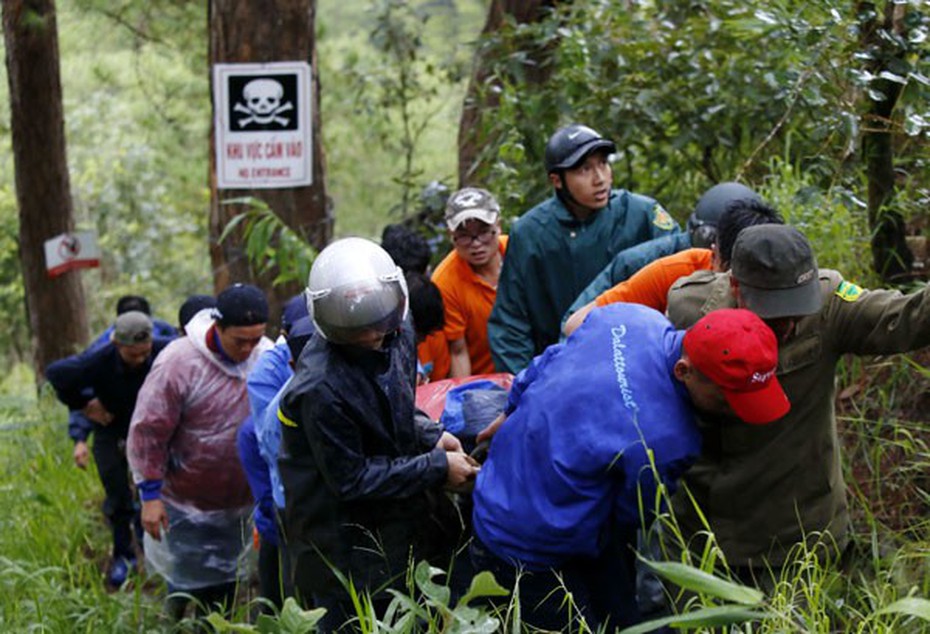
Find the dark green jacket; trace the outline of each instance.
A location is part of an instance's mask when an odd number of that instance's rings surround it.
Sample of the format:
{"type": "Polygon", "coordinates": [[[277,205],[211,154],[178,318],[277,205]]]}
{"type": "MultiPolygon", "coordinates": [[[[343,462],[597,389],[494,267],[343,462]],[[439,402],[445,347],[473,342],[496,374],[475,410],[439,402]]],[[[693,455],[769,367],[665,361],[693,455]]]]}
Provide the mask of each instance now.
{"type": "Polygon", "coordinates": [[[498,370],[516,373],[526,367],[534,357],[559,339],[562,316],[581,291],[623,250],[651,239],[680,231],[678,225],[653,199],[622,190],[614,190],[606,207],[580,222],[554,195],[519,218],[511,229],[507,252],[499,282],[496,301],[489,320],[488,331],[493,360],[498,370]]]}
{"type": "Polygon", "coordinates": [[[624,250],[617,254],[608,266],[590,282],[588,286],[579,294],[563,316],[561,325],[564,329],[565,322],[576,312],[597,298],[601,294],[628,279],[646,265],[660,258],[691,248],[690,233],[682,232],[659,237],[639,244],[624,250]]]}
{"type": "MultiPolygon", "coordinates": [[[[839,548],[845,547],[849,520],[834,408],[836,366],[843,354],[891,354],[930,345],[930,286],[909,296],[890,290],[864,290],[845,281],[837,271],[821,269],[819,275],[825,304],[819,313],[800,319],[795,332],[780,348],[777,375],[792,405],[788,415],[767,426],[753,426],[734,421],[701,421],[704,443],[700,458],[683,479],[709,522],[730,565],[743,566],[782,565],[790,548],[806,536],[813,543],[822,531],[828,531],[839,548]]],[[[729,274],[700,271],[675,283],[669,293],[668,317],[678,328],[688,327],[712,309],[735,306],[730,289],[729,274]]],[[[689,499],[679,491],[673,506],[686,538],[704,529],[689,499]]],[[[691,542],[695,550],[702,545],[691,542]]]]}

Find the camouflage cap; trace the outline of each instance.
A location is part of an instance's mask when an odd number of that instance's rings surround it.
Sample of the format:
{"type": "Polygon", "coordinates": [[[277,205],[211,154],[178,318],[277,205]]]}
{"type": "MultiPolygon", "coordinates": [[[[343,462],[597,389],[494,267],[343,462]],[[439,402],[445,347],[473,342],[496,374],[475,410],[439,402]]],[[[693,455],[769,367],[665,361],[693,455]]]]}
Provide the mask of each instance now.
{"type": "Polygon", "coordinates": [[[461,224],[470,219],[476,219],[489,224],[496,224],[500,214],[500,206],[492,194],[486,190],[478,188],[468,187],[456,192],[448,199],[444,217],[448,227],[451,231],[455,231],[461,224]]]}

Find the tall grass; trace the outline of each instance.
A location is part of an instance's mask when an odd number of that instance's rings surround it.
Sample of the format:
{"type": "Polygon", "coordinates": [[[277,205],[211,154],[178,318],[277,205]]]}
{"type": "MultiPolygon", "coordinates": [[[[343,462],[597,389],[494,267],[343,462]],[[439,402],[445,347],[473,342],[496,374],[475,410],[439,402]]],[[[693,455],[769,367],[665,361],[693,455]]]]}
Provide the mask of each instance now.
{"type": "Polygon", "coordinates": [[[36,399],[30,372],[17,365],[0,386],[0,462],[3,471],[0,492],[0,632],[143,632],[158,625],[158,602],[137,583],[130,583],[123,592],[108,592],[104,583],[104,572],[109,558],[110,538],[101,513],[102,489],[92,465],[86,472],[75,468],[71,457],[72,445],[66,434],[66,411],[47,393],[36,399]]]}
{"type": "MultiPolygon", "coordinates": [[[[853,524],[853,548],[843,566],[829,538],[796,548],[794,563],[764,582],[761,596],[739,589],[713,541],[698,557],[676,557],[674,566],[656,565],[657,571],[689,589],[679,615],[670,617],[694,631],[774,632],[930,632],[930,529],[930,435],[927,424],[930,355],[925,353],[877,359],[846,359],[838,376],[838,411],[853,524]]],[[[0,628],[0,632],[142,632],[170,630],[160,616],[164,586],[155,580],[133,579],[122,591],[109,592],[103,582],[111,541],[100,510],[103,494],[93,466],[83,472],[74,467],[65,427],[66,412],[48,393],[35,397],[30,370],[15,365],[0,380],[0,628]]],[[[349,92],[339,83],[339,66],[328,61],[362,44],[365,29],[345,29],[348,3],[320,0],[321,14],[332,16],[319,45],[323,62],[323,107],[332,193],[337,200],[337,233],[377,236],[398,193],[387,172],[394,158],[372,143],[361,114],[352,112],[349,92]]],[[[773,159],[759,191],[812,239],[821,266],[839,269],[847,279],[869,286],[876,284],[869,267],[868,232],[863,203],[852,192],[838,188],[825,191],[788,160],[773,159]]],[[[465,604],[468,623],[450,617],[458,606],[442,605],[432,582],[432,571],[411,567],[407,593],[398,594],[387,614],[376,614],[364,595],[358,596],[359,622],[366,631],[523,631],[519,593],[512,588],[507,608],[495,613],[465,604]]],[[[457,109],[464,84],[452,86],[420,155],[426,178],[450,178],[454,173],[457,109]]],[[[284,624],[312,618],[292,605],[273,621],[281,632],[284,624]]],[[[478,33],[482,10],[462,9],[469,28],[478,33]]],[[[683,540],[672,516],[662,518],[668,540],[683,540]]],[[[229,618],[236,623],[248,620],[249,606],[243,606],[229,618]]],[[[484,591],[494,591],[486,577],[479,582],[484,591]]]]}

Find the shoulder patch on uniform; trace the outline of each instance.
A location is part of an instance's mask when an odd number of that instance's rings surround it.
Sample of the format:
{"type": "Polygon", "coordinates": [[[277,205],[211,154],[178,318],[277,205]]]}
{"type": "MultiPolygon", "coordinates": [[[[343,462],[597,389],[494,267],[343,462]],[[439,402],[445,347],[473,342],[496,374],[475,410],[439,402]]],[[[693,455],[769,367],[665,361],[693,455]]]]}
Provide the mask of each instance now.
{"type": "Polygon", "coordinates": [[[279,420],[283,425],[294,428],[298,428],[298,424],[284,415],[283,411],[279,408],[277,412],[277,416],[279,420]]]}
{"type": "Polygon", "coordinates": [[[835,292],[835,295],[847,302],[855,302],[860,297],[863,292],[863,289],[857,285],[844,280],[840,283],[835,292]]]}
{"type": "Polygon", "coordinates": [[[663,230],[672,230],[675,226],[675,221],[665,209],[661,205],[657,203],[653,209],[654,214],[653,223],[655,226],[663,230]]]}

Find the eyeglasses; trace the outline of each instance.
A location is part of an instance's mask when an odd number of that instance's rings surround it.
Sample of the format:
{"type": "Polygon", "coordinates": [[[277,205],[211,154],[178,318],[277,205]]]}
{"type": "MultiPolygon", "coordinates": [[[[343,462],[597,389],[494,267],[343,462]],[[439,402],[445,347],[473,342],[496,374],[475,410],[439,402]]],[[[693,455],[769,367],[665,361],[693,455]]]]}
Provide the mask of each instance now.
{"type": "Polygon", "coordinates": [[[497,231],[496,227],[492,226],[488,226],[475,233],[454,232],[452,237],[454,245],[462,247],[469,246],[476,240],[482,244],[486,244],[492,241],[496,235],[497,231]]]}

